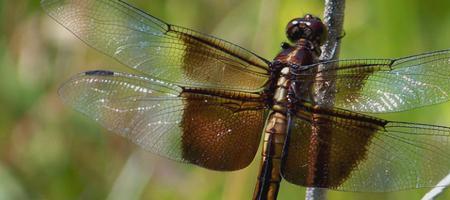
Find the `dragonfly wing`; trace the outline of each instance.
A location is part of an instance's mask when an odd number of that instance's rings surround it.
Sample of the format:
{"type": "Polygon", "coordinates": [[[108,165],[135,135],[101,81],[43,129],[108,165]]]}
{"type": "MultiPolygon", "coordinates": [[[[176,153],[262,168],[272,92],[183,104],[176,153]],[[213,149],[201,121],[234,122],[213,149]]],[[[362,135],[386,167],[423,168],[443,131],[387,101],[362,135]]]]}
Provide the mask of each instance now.
{"type": "MultiPolygon", "coordinates": [[[[340,108],[358,112],[377,113],[402,111],[434,104],[445,102],[450,99],[450,49],[417,55],[396,59],[388,59],[368,60],[364,59],[352,60],[327,61],[307,67],[308,69],[302,72],[299,77],[300,82],[310,83],[314,82],[326,86],[333,85],[334,98],[323,100],[340,108]],[[323,71],[317,71],[318,66],[322,64],[330,65],[330,69],[323,71]]],[[[312,101],[314,93],[307,93],[301,98],[307,101],[312,101]]],[[[307,89],[314,91],[313,87],[307,89]]]]}
{"type": "Polygon", "coordinates": [[[282,171],[285,179],[294,184],[310,187],[327,188],[336,190],[364,192],[382,192],[427,187],[433,187],[450,172],[449,168],[450,164],[450,128],[446,127],[411,123],[387,121],[365,115],[352,113],[345,110],[319,110],[311,108],[307,108],[297,114],[294,119],[288,151],[282,171]]]}
{"type": "Polygon", "coordinates": [[[87,44],[126,65],[158,79],[184,86],[195,87],[209,87],[251,91],[258,90],[264,86],[268,79],[268,61],[243,48],[223,40],[188,29],[168,24],[120,0],[42,0],[41,5],[48,14],[87,44]]]}
{"type": "Polygon", "coordinates": [[[128,139],[149,151],[175,160],[192,163],[209,169],[220,170],[236,170],[247,166],[253,159],[258,148],[261,134],[264,124],[265,111],[262,102],[241,100],[183,91],[180,87],[169,83],[140,76],[109,71],[89,71],[75,76],[60,88],[59,93],[65,103],[93,119],[109,130],[128,139]]]}

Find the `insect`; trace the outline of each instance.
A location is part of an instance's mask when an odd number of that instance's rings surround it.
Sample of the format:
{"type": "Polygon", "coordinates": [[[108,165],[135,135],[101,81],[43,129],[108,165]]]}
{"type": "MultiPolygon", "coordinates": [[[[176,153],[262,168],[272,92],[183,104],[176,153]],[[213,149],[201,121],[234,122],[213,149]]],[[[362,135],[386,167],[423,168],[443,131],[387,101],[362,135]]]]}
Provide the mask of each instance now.
{"type": "Polygon", "coordinates": [[[322,61],[318,59],[321,52],[319,48],[327,38],[327,29],[320,19],[308,14],[303,17],[294,19],[287,24],[286,33],[290,43],[284,43],[280,52],[270,61],[232,43],[182,27],[168,24],[122,1],[116,0],[41,0],[42,6],[49,15],[87,44],[135,70],[135,74],[103,70],[86,71],[73,77],[60,88],[59,93],[64,102],[90,117],[106,128],[128,139],[148,151],[182,162],[191,163],[211,170],[230,171],[242,169],[253,161],[262,137],[263,145],[261,164],[254,195],[254,199],[276,199],[281,178],[299,186],[326,188],[337,190],[378,192],[435,186],[439,180],[450,172],[450,127],[384,120],[365,114],[403,111],[448,101],[450,89],[450,49],[394,59],[358,59],[322,61]],[[328,86],[332,84],[334,98],[320,100],[334,104],[334,108],[323,108],[317,104],[317,85],[328,86]],[[329,65],[328,69],[320,69],[320,65],[329,65]]]}

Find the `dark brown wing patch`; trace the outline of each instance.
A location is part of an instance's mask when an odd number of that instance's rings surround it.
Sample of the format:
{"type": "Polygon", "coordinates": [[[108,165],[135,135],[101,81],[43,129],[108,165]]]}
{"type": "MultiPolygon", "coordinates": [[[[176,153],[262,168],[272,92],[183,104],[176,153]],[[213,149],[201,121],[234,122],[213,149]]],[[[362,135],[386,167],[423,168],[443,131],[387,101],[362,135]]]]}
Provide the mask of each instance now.
{"type": "Polygon", "coordinates": [[[185,107],[181,124],[183,132],[182,141],[183,158],[193,163],[209,169],[220,170],[235,170],[243,168],[250,164],[254,157],[260,143],[260,139],[264,124],[265,114],[261,102],[247,102],[239,100],[234,100],[192,93],[181,93],[184,100],[185,107]]]}
{"type": "Polygon", "coordinates": [[[317,111],[313,114],[303,110],[299,112],[297,117],[294,118],[294,125],[288,150],[288,154],[284,168],[284,177],[290,182],[300,185],[311,187],[318,187],[334,189],[338,188],[349,176],[352,171],[366,158],[368,147],[375,132],[382,127],[384,121],[374,121],[373,118],[362,119],[366,117],[359,115],[351,115],[350,113],[333,111],[327,114],[325,111],[317,111]]]}

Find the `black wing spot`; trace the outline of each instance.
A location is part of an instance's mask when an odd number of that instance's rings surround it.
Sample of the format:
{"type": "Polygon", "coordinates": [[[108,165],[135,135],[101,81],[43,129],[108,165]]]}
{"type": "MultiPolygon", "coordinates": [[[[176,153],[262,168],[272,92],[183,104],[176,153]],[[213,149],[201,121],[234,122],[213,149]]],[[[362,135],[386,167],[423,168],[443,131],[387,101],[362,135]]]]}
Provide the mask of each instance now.
{"type": "Polygon", "coordinates": [[[94,71],[89,71],[85,72],[85,75],[92,76],[110,76],[114,75],[114,72],[105,70],[92,70],[94,71]]]}

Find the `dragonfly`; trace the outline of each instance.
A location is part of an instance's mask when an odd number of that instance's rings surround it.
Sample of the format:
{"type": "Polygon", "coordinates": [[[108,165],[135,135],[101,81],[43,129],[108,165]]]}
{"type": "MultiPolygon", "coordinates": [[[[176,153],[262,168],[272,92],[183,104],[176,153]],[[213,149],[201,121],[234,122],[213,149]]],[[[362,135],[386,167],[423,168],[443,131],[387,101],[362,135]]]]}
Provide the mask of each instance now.
{"type": "Polygon", "coordinates": [[[450,49],[393,59],[368,59],[320,60],[320,47],[327,39],[327,28],[318,17],[309,14],[289,21],[286,28],[287,40],[273,60],[269,60],[230,42],[189,29],[167,23],[121,0],[42,0],[41,4],[46,13],[87,44],[132,69],[133,73],[104,70],[86,71],[74,76],[60,87],[59,94],[65,103],[96,121],[105,128],[131,141],[149,152],[181,162],[193,164],[210,170],[229,171],[243,169],[253,161],[259,146],[262,142],[260,167],[253,199],[276,199],[282,179],[299,186],[358,192],[380,192],[439,186],[438,181],[450,173],[450,127],[385,120],[370,114],[397,112],[445,102],[450,99],[450,49]],[[321,86],[331,90],[333,98],[318,97],[317,92],[321,86]],[[331,107],[321,106],[318,101],[329,103],[331,107]]]}

